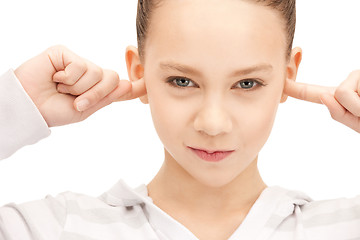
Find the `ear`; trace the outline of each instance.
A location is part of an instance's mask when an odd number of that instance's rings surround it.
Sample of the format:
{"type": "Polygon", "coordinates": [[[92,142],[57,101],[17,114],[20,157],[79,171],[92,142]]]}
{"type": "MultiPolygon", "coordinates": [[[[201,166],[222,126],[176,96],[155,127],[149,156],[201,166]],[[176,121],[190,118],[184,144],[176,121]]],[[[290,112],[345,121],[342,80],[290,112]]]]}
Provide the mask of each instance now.
{"type": "MultiPolygon", "coordinates": [[[[128,46],[126,49],[126,53],[125,55],[127,67],[128,74],[130,81],[136,81],[143,78],[144,76],[144,68],[140,60],[139,54],[137,48],[133,46],[128,46]]],[[[142,103],[147,104],[148,104],[148,98],[147,93],[146,95],[139,97],[142,103]]],[[[146,88],[146,84],[145,82],[145,86],[146,88]]]]}
{"type": "MultiPolygon", "coordinates": [[[[291,53],[290,59],[287,65],[286,80],[284,84],[286,84],[286,81],[296,81],[297,74],[302,58],[302,49],[298,47],[297,47],[293,49],[291,53]]],[[[284,103],[287,99],[288,97],[289,96],[284,93],[283,92],[280,103],[284,103]]],[[[284,88],[285,90],[285,85],[284,88]]]]}

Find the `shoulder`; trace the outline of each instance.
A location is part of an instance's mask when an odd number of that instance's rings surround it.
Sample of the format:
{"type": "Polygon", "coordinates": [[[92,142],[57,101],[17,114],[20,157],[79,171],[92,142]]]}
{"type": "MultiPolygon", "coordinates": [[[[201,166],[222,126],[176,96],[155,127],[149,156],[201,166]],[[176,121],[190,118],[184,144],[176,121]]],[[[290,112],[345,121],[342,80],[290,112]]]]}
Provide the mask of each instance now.
{"type": "Polygon", "coordinates": [[[342,198],[316,201],[312,200],[299,205],[294,204],[294,208],[293,213],[288,216],[277,228],[277,232],[290,232],[309,237],[309,239],[355,239],[360,238],[360,195],[352,198],[342,198]]]}
{"type": "Polygon", "coordinates": [[[359,221],[357,226],[360,226],[360,195],[352,198],[342,198],[326,200],[316,201],[312,201],[302,206],[301,210],[304,220],[306,220],[308,225],[314,226],[315,225],[328,224],[332,224],[344,222],[349,222],[355,220],[359,221]]]}
{"type": "Polygon", "coordinates": [[[73,228],[77,226],[81,228],[86,225],[89,226],[93,223],[104,223],[111,222],[115,219],[124,215],[126,209],[119,207],[115,209],[108,205],[100,199],[82,194],[71,192],[63,192],[54,197],[49,195],[43,199],[19,204],[11,203],[0,208],[0,232],[5,236],[4,239],[13,239],[13,236],[21,236],[21,239],[57,239],[66,232],[66,228],[73,228]]]}

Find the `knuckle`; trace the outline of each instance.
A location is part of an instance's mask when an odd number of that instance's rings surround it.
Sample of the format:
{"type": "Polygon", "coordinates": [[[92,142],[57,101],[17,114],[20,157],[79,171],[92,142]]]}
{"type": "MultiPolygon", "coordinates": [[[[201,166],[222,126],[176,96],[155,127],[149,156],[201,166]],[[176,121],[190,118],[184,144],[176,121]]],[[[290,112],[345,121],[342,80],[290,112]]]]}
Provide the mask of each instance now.
{"type": "Polygon", "coordinates": [[[75,89],[73,86],[68,86],[62,85],[61,88],[59,84],[59,86],[62,91],[66,91],[65,92],[75,96],[76,95],[78,95],[75,89]]]}
{"type": "Polygon", "coordinates": [[[57,91],[61,92],[59,93],[64,93],[68,91],[66,87],[62,84],[58,84],[57,87],[57,91]]]}
{"type": "Polygon", "coordinates": [[[86,72],[88,68],[86,63],[82,59],[73,63],[75,67],[79,72],[84,73],[86,72]]]}
{"type": "Polygon", "coordinates": [[[332,119],[335,120],[337,119],[336,115],[334,113],[330,113],[332,119]]]}
{"type": "Polygon", "coordinates": [[[118,73],[117,73],[114,71],[110,71],[109,74],[109,78],[110,76],[109,81],[111,82],[111,86],[114,87],[118,85],[120,81],[120,77],[119,77],[118,73]]]}
{"type": "Polygon", "coordinates": [[[64,77],[62,80],[62,83],[66,85],[72,85],[72,83],[71,83],[69,78],[64,77]]]}
{"type": "Polygon", "coordinates": [[[59,82],[60,83],[64,81],[63,78],[64,80],[64,72],[57,72],[53,75],[53,79],[55,82],[59,82]]]}
{"type": "Polygon", "coordinates": [[[81,95],[82,93],[79,89],[75,87],[71,87],[69,90],[72,95],[81,95]]]}
{"type": "Polygon", "coordinates": [[[62,82],[66,85],[72,86],[73,84],[74,86],[74,82],[75,83],[73,79],[72,80],[69,76],[65,76],[62,82]]]}
{"type": "Polygon", "coordinates": [[[352,77],[360,79],[360,69],[359,69],[352,71],[349,76],[352,77]]]}
{"type": "Polygon", "coordinates": [[[100,89],[94,89],[92,94],[93,94],[95,100],[97,101],[101,100],[104,96],[104,91],[100,89]]]}
{"type": "Polygon", "coordinates": [[[47,50],[48,51],[52,52],[56,51],[60,51],[68,49],[63,45],[57,44],[59,45],[54,45],[49,47],[47,50]]]}
{"type": "Polygon", "coordinates": [[[358,108],[354,110],[354,114],[356,117],[360,117],[360,108],[358,108]]]}
{"type": "Polygon", "coordinates": [[[330,112],[331,118],[336,121],[339,121],[340,117],[339,114],[332,112],[330,112]]]}
{"type": "Polygon", "coordinates": [[[91,76],[96,78],[97,79],[101,79],[103,74],[103,70],[99,67],[97,66],[95,67],[89,68],[88,72],[89,72],[91,76]]]}
{"type": "Polygon", "coordinates": [[[344,87],[340,86],[335,90],[335,96],[337,99],[341,99],[348,94],[348,90],[344,87]]]}

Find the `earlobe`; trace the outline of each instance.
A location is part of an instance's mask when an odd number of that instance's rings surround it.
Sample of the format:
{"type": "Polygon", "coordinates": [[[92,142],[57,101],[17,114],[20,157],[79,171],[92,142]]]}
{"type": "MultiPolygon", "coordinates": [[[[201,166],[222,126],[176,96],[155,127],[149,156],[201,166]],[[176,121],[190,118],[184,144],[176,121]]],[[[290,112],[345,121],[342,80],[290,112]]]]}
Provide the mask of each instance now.
{"type": "MultiPolygon", "coordinates": [[[[284,91],[285,89],[285,85],[287,81],[296,81],[297,74],[302,58],[302,49],[299,47],[297,47],[292,50],[289,62],[288,63],[286,73],[286,79],[284,83],[284,91]]],[[[283,92],[280,103],[281,102],[282,103],[286,102],[288,95],[287,95],[283,92]]]]}
{"type": "MultiPolygon", "coordinates": [[[[128,75],[131,82],[141,80],[144,76],[144,68],[140,60],[139,54],[137,48],[133,46],[127,46],[126,51],[125,58],[127,67],[128,75]]],[[[148,99],[147,94],[140,97],[139,98],[143,104],[148,104],[148,99]]]]}

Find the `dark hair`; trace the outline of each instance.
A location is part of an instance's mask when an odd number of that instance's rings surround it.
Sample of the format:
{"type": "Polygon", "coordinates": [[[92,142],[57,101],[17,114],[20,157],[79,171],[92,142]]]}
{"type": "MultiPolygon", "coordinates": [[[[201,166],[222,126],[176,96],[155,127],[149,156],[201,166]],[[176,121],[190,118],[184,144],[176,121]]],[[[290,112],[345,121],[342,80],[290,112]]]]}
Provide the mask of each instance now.
{"type": "MultiPolygon", "coordinates": [[[[287,60],[290,56],[295,32],[296,18],[296,0],[245,0],[245,1],[257,3],[266,6],[270,7],[276,10],[281,16],[285,23],[287,35],[287,50],[286,54],[287,60]]],[[[137,17],[136,22],[137,34],[138,48],[140,57],[143,61],[145,53],[145,49],[144,46],[147,35],[151,17],[152,13],[157,6],[164,0],[138,0],[137,17]]]]}

